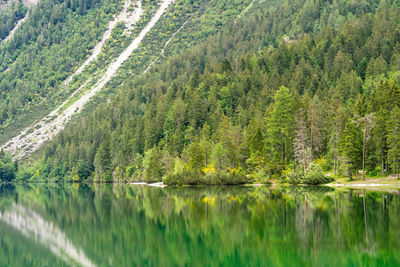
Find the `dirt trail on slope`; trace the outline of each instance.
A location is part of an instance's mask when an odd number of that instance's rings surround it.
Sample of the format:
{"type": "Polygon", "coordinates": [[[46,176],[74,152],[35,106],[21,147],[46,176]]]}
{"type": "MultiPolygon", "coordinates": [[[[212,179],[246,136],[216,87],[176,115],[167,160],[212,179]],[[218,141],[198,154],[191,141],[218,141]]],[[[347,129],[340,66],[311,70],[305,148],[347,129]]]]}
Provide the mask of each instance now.
{"type": "Polygon", "coordinates": [[[110,22],[107,29],[104,33],[101,41],[93,48],[92,53],[86,61],[65,81],[64,85],[68,85],[72,81],[73,77],[81,73],[84,69],[89,64],[98,57],[102,50],[101,49],[106,41],[111,37],[112,31],[118,23],[124,21],[128,29],[132,29],[133,26],[138,22],[143,12],[140,0],[135,5],[137,11],[130,14],[127,9],[131,6],[131,0],[125,2],[122,12],[114,19],[114,20],[110,22]]]}
{"type": "MultiPolygon", "coordinates": [[[[80,112],[84,106],[88,103],[93,96],[103,89],[107,82],[109,82],[121,66],[129,57],[132,53],[139,45],[142,40],[158,21],[171,3],[175,0],[163,0],[159,8],[147,25],[125,50],[119,55],[117,59],[108,66],[107,70],[94,86],[93,86],[76,101],[58,115],[58,114],[62,107],[66,104],[68,100],[61,105],[39,122],[25,129],[17,136],[13,138],[3,145],[0,149],[10,152],[15,159],[20,159],[30,154],[38,149],[45,141],[49,140],[61,131],[74,115],[80,112]]],[[[135,12],[142,12],[141,8],[136,8],[135,12]]]]}
{"type": "MultiPolygon", "coordinates": [[[[172,35],[167,41],[164,45],[159,55],[160,57],[164,55],[165,51],[166,48],[175,37],[185,26],[191,19],[192,17],[189,18],[189,19],[185,21],[179,29],[174,33],[172,35]]],[[[145,70],[143,73],[144,74],[148,72],[157,60],[156,58],[155,60],[153,60],[145,70]]]]}

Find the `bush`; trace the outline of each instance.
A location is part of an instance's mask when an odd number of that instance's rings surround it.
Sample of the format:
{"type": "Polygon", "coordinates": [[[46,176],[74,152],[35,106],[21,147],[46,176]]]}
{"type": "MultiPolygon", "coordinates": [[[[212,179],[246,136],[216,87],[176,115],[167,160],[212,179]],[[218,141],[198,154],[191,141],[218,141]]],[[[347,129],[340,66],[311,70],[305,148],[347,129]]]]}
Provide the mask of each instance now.
{"type": "Polygon", "coordinates": [[[209,175],[205,175],[204,173],[197,171],[184,171],[186,172],[173,174],[168,175],[163,178],[163,183],[167,185],[179,185],[177,186],[186,185],[238,185],[247,183],[251,182],[251,179],[239,173],[234,172],[232,173],[220,173],[209,175]]]}
{"type": "Polygon", "coordinates": [[[167,185],[179,185],[177,186],[186,185],[193,185],[202,184],[201,180],[203,180],[201,175],[197,172],[192,171],[194,172],[187,172],[172,174],[168,175],[163,178],[163,183],[167,185]]]}
{"type": "Polygon", "coordinates": [[[291,184],[302,184],[304,181],[304,174],[299,172],[291,171],[292,172],[288,172],[285,177],[284,182],[287,182],[291,184]]]}
{"type": "Polygon", "coordinates": [[[0,153],[0,182],[10,182],[14,180],[16,176],[17,168],[18,170],[17,163],[12,161],[12,157],[11,159],[10,155],[6,154],[2,151],[0,153]]]}
{"type": "Polygon", "coordinates": [[[315,162],[312,162],[308,167],[306,173],[304,174],[299,172],[291,171],[286,173],[285,178],[283,181],[292,184],[301,184],[316,185],[320,184],[327,183],[333,180],[333,179],[324,175],[323,169],[320,165],[315,162]]]}
{"type": "Polygon", "coordinates": [[[326,159],[323,157],[316,159],[315,162],[316,163],[322,167],[323,171],[328,171],[330,170],[332,166],[331,162],[330,162],[326,159]]]}
{"type": "Polygon", "coordinates": [[[332,178],[326,177],[324,174],[322,167],[318,164],[314,162],[313,162],[308,166],[306,174],[304,176],[304,182],[305,184],[316,185],[330,182],[331,180],[332,182],[332,178]]]}
{"type": "Polygon", "coordinates": [[[381,175],[382,171],[382,170],[381,166],[377,166],[374,170],[370,171],[369,174],[370,176],[375,177],[379,175],[381,175]]]}

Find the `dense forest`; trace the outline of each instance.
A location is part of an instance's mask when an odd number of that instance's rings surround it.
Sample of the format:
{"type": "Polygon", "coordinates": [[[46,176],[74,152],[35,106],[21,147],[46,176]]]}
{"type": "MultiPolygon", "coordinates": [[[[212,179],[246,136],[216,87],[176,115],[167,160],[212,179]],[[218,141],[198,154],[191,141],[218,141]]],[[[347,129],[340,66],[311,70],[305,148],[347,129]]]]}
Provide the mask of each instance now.
{"type": "Polygon", "coordinates": [[[70,88],[62,88],[63,82],[87,56],[103,33],[108,22],[118,10],[119,6],[118,1],[114,0],[106,1],[91,0],[85,1],[71,1],[43,0],[31,9],[28,17],[11,39],[0,45],[0,140],[3,142],[18,130],[21,125],[25,125],[35,119],[42,117],[70,93],[70,88]],[[4,131],[11,128],[15,131],[4,131]]]}
{"type": "MultiPolygon", "coordinates": [[[[25,6],[20,2],[12,2],[9,7],[5,7],[1,9],[0,10],[0,40],[2,40],[6,38],[10,32],[16,25],[18,21],[25,17],[25,16],[27,12],[27,7],[25,6]]],[[[1,2],[0,4],[0,9],[1,7],[1,2]]]]}
{"type": "Polygon", "coordinates": [[[163,181],[168,184],[233,184],[276,179],[293,183],[320,183],[330,180],[322,173],[331,170],[331,176],[352,176],[362,169],[369,175],[397,174],[400,169],[400,38],[399,3],[395,1],[318,1],[299,0],[286,2],[266,1],[255,4],[248,15],[237,18],[205,41],[180,53],[168,57],[163,64],[154,65],[146,74],[127,78],[111,101],[102,101],[82,118],[77,120],[44,148],[42,161],[29,168],[25,168],[18,175],[19,179],[44,180],[145,181],[163,181]],[[265,9],[266,2],[272,5],[265,9]]]}

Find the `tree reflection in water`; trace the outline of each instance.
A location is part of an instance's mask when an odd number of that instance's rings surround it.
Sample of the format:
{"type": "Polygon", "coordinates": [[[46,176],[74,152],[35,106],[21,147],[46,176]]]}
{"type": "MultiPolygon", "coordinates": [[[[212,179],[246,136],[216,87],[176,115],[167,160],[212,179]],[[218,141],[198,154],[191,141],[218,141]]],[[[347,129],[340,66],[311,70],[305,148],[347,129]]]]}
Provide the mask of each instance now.
{"type": "MultiPolygon", "coordinates": [[[[38,238],[35,231],[28,227],[33,244],[24,244],[26,234],[7,234],[4,225],[0,224],[2,250],[0,258],[4,257],[11,263],[20,263],[17,257],[28,258],[23,262],[38,263],[43,258],[30,253],[34,244],[44,245],[56,254],[60,254],[84,265],[125,266],[253,266],[280,265],[287,266],[310,265],[344,266],[351,265],[398,265],[400,257],[398,249],[400,240],[399,194],[349,190],[337,191],[324,187],[281,187],[277,188],[234,186],[212,187],[152,188],[141,185],[123,185],[113,184],[77,185],[63,186],[41,185],[18,186],[0,195],[0,209],[3,215],[16,213],[31,217],[39,216],[44,222],[40,228],[45,228],[46,235],[51,234],[55,239],[38,238]],[[47,243],[56,246],[56,253],[47,243]],[[62,245],[53,240],[63,240],[62,245]]],[[[53,258],[48,257],[49,266],[53,258]]]]}

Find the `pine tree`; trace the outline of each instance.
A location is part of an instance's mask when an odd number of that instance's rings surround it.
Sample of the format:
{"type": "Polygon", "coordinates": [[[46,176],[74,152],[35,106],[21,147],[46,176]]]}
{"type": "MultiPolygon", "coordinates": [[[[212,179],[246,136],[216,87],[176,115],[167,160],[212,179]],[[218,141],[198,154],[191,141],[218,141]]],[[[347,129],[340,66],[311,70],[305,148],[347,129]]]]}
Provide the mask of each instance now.
{"type": "Polygon", "coordinates": [[[358,129],[356,128],[355,124],[348,120],[345,129],[342,134],[339,147],[340,151],[344,161],[344,168],[347,173],[351,178],[354,173],[356,173],[357,169],[360,164],[360,155],[362,155],[362,146],[360,133],[358,129]]]}
{"type": "Polygon", "coordinates": [[[376,113],[375,118],[375,126],[372,133],[374,142],[376,148],[375,152],[376,156],[379,161],[381,165],[381,174],[384,175],[385,167],[385,159],[387,155],[387,122],[389,118],[388,112],[383,109],[381,109],[376,113]]]}
{"type": "Polygon", "coordinates": [[[321,131],[322,125],[321,110],[320,112],[321,107],[321,103],[317,95],[310,101],[308,120],[309,118],[310,128],[310,156],[311,160],[313,160],[315,155],[315,152],[317,152],[321,149],[322,145],[322,136],[321,131]]]}
{"type": "Polygon", "coordinates": [[[290,147],[292,143],[294,121],[293,98],[288,88],[282,86],[276,93],[274,98],[275,102],[269,118],[267,122],[267,136],[266,141],[267,151],[270,151],[272,158],[277,161],[277,165],[281,165],[280,169],[285,169],[286,167],[290,147]]]}
{"type": "Polygon", "coordinates": [[[236,167],[238,157],[237,156],[237,149],[238,147],[236,142],[236,138],[235,134],[234,129],[228,118],[224,115],[222,115],[221,119],[218,125],[217,134],[217,138],[218,136],[219,143],[221,143],[225,152],[225,158],[228,162],[227,164],[232,168],[236,167]]]}
{"type": "Polygon", "coordinates": [[[211,143],[210,136],[211,130],[208,124],[206,122],[202,127],[200,139],[200,144],[201,148],[204,153],[204,160],[205,166],[209,165],[210,164],[212,145],[212,141],[211,143]]]}
{"type": "Polygon", "coordinates": [[[223,143],[218,143],[213,146],[212,155],[212,159],[213,163],[219,171],[221,171],[225,169],[227,160],[226,157],[227,152],[222,144],[223,143]]]}
{"type": "Polygon", "coordinates": [[[189,145],[188,150],[188,165],[190,169],[190,170],[199,171],[205,166],[205,151],[204,151],[202,146],[196,140],[189,145]]]}
{"type": "Polygon", "coordinates": [[[162,156],[160,151],[158,147],[153,147],[153,148],[145,152],[145,155],[143,161],[144,173],[144,177],[145,181],[151,182],[156,181],[160,181],[164,174],[164,171],[162,161],[162,156]]]}
{"type": "Polygon", "coordinates": [[[389,148],[388,152],[388,156],[392,170],[397,173],[397,176],[400,180],[400,108],[398,107],[397,107],[392,111],[388,125],[388,144],[389,148]]]}

